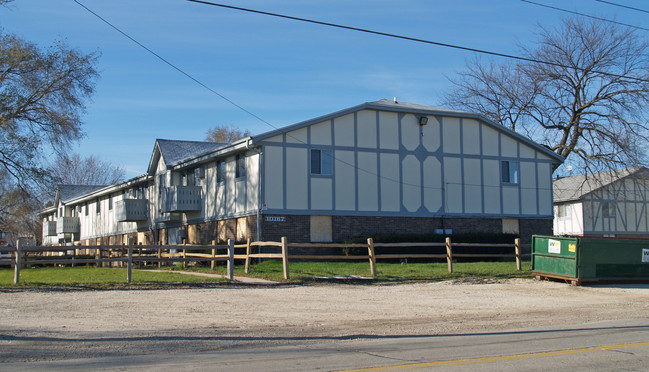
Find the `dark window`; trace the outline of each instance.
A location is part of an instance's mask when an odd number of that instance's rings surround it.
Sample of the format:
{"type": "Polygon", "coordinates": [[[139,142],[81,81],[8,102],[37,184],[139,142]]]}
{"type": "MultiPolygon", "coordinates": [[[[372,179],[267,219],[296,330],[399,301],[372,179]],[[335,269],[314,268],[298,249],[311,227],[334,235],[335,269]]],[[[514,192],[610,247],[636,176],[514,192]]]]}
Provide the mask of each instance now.
{"type": "Polygon", "coordinates": [[[246,176],[245,159],[245,155],[237,155],[236,158],[236,173],[235,177],[237,178],[244,177],[246,176]]]}
{"type": "Polygon", "coordinates": [[[223,161],[217,161],[216,165],[217,181],[219,183],[224,182],[225,180],[225,162],[223,161]]]}
{"type": "Polygon", "coordinates": [[[333,161],[332,154],[331,150],[311,149],[311,174],[324,175],[331,175],[333,170],[333,161]]]}
{"type": "Polygon", "coordinates": [[[100,199],[96,199],[96,213],[99,214],[100,212],[100,199]]]}
{"type": "Polygon", "coordinates": [[[602,216],[605,217],[615,217],[616,215],[616,211],[615,204],[611,202],[603,202],[602,205],[602,216]]]}
{"type": "Polygon", "coordinates": [[[186,177],[186,186],[195,186],[196,184],[195,179],[196,181],[195,174],[195,169],[189,169],[191,170],[187,170],[186,177]]]}
{"type": "Polygon", "coordinates": [[[501,179],[503,183],[516,184],[519,182],[519,169],[518,162],[510,161],[502,161],[501,164],[502,165],[501,170],[501,179]]]}
{"type": "Polygon", "coordinates": [[[108,200],[108,209],[111,210],[113,209],[113,200],[112,195],[109,195],[108,200]]]}

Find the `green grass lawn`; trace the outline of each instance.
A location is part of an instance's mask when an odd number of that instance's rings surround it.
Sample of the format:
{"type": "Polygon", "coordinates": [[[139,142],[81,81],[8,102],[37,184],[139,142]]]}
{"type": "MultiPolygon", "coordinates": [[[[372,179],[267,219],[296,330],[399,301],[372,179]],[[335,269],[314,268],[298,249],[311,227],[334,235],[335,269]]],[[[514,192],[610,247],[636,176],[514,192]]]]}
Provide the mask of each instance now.
{"type": "MultiPolygon", "coordinates": [[[[376,281],[403,281],[420,280],[435,281],[468,278],[531,278],[530,262],[525,262],[522,271],[517,271],[514,262],[485,262],[457,263],[453,265],[454,272],[449,274],[446,263],[384,263],[378,262],[376,281]]],[[[125,285],[127,272],[125,268],[61,267],[41,267],[21,270],[20,286],[49,285],[125,285]]],[[[371,277],[369,263],[365,262],[293,262],[289,264],[290,282],[310,281],[322,277],[371,277]]],[[[150,283],[191,283],[223,281],[226,279],[193,276],[174,272],[182,270],[204,272],[225,275],[226,269],[222,263],[213,271],[204,266],[192,266],[185,269],[180,264],[172,267],[166,267],[168,272],[158,273],[134,269],[132,273],[132,282],[134,286],[150,283]]],[[[269,260],[252,266],[249,274],[244,274],[244,266],[238,262],[235,266],[235,276],[248,276],[281,282],[286,282],[283,278],[282,262],[278,260],[269,260]]],[[[13,287],[14,269],[0,269],[0,287],[13,287]]],[[[157,270],[157,265],[149,268],[157,270]]]]}
{"type": "MultiPolygon", "coordinates": [[[[453,267],[454,273],[448,273],[448,267],[446,263],[409,263],[405,264],[377,262],[377,280],[445,280],[472,277],[507,278],[532,278],[530,262],[523,262],[523,270],[517,272],[515,262],[486,262],[454,263],[453,267]]],[[[369,262],[338,262],[324,261],[322,262],[289,262],[289,272],[291,281],[302,280],[319,277],[328,277],[339,276],[348,277],[352,276],[371,277],[369,262]]],[[[276,281],[283,281],[283,272],[281,260],[270,260],[257,264],[251,265],[250,274],[245,274],[243,265],[236,263],[234,275],[251,276],[276,281]]],[[[226,270],[224,265],[218,265],[215,271],[211,271],[209,267],[190,267],[185,270],[225,274],[226,270]]],[[[183,270],[179,265],[171,269],[178,270],[183,270]]]]}
{"type": "MultiPolygon", "coordinates": [[[[60,267],[41,267],[39,268],[22,269],[20,273],[20,281],[19,286],[42,285],[117,284],[126,284],[127,272],[126,268],[60,267]]],[[[132,270],[132,284],[155,283],[185,283],[206,282],[223,281],[224,279],[193,276],[176,273],[171,271],[162,273],[150,272],[138,270],[132,270]]],[[[14,269],[0,269],[0,286],[13,286],[14,269]]]]}

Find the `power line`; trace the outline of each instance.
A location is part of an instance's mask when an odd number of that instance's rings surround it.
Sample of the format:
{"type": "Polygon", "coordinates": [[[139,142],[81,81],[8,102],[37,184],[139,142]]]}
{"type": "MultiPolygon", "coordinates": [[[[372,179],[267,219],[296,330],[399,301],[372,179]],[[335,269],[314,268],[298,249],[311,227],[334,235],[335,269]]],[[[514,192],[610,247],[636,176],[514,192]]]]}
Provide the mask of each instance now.
{"type": "Polygon", "coordinates": [[[603,0],[594,0],[596,1],[607,4],[619,7],[637,11],[647,13],[649,13],[649,10],[646,10],[629,6],[612,2],[603,0]]]}
{"type": "MultiPolygon", "coordinates": [[[[624,23],[600,17],[590,15],[582,13],[576,11],[572,11],[557,7],[535,2],[528,0],[520,0],[520,1],[531,4],[563,12],[577,15],[606,22],[633,28],[642,30],[649,31],[649,28],[646,28],[629,24],[624,23]]],[[[595,0],[598,1],[600,0],[595,0]]]]}
{"type": "Polygon", "coordinates": [[[77,0],[72,0],[76,3],[118,32],[166,64],[201,86],[239,109],[264,123],[278,130],[278,128],[266,121],[262,118],[213,89],[171,62],[132,37],[86,6],[77,0]]]}
{"type": "MultiPolygon", "coordinates": [[[[280,129],[262,118],[213,89],[174,64],[126,33],[95,12],[93,11],[77,0],[72,0],[112,28],[163,62],[212,93],[246,113],[276,130],[280,129]]],[[[359,167],[344,160],[332,156],[332,159],[353,168],[367,173],[371,175],[377,176],[378,179],[382,179],[406,186],[421,187],[425,189],[438,189],[434,187],[422,185],[410,184],[402,181],[379,175],[379,174],[359,167]]],[[[305,142],[287,133],[284,134],[300,143],[307,145],[305,142]]]]}
{"type": "Polygon", "coordinates": [[[462,46],[417,38],[378,31],[343,25],[292,16],[229,5],[199,0],[186,0],[186,1],[234,10],[280,18],[332,27],[365,33],[422,43],[484,54],[516,60],[553,66],[568,69],[578,70],[579,71],[599,74],[616,78],[624,78],[637,81],[649,83],[648,79],[627,76],[601,71],[587,69],[576,66],[569,66],[556,62],[548,61],[502,53],[462,46]]]}

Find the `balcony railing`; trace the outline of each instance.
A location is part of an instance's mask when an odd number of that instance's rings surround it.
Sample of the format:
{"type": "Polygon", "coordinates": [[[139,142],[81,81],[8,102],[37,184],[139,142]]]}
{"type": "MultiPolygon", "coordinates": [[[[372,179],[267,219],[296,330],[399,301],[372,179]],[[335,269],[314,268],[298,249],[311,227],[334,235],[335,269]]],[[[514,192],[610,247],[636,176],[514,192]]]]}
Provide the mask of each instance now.
{"type": "Polygon", "coordinates": [[[199,186],[173,186],[165,189],[165,191],[162,195],[162,213],[201,211],[202,208],[202,188],[199,186]]]}
{"type": "Polygon", "coordinates": [[[118,222],[126,222],[147,221],[147,199],[124,199],[115,203],[116,211],[116,218],[118,222]]]}
{"type": "Polygon", "coordinates": [[[56,236],[57,234],[57,222],[55,221],[45,221],[43,224],[43,235],[46,236],[56,236]]]}
{"type": "Polygon", "coordinates": [[[56,222],[56,234],[75,233],[80,233],[80,226],[79,217],[59,217],[56,222]]]}

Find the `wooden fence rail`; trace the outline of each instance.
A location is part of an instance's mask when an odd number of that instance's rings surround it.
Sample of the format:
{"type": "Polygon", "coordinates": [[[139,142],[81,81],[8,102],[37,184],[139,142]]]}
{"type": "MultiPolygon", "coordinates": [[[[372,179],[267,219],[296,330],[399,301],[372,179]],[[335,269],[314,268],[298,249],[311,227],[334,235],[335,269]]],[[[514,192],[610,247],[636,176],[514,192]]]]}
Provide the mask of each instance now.
{"type": "Polygon", "coordinates": [[[287,238],[282,237],[280,242],[253,242],[249,240],[244,244],[235,245],[231,238],[226,245],[217,245],[214,240],[211,245],[135,245],[131,237],[127,246],[54,246],[36,247],[32,246],[0,247],[0,253],[14,253],[12,263],[15,268],[14,283],[19,283],[21,267],[31,263],[46,264],[101,264],[109,262],[125,263],[127,267],[127,283],[132,281],[132,263],[165,263],[182,262],[184,268],[187,262],[209,261],[213,270],[216,262],[223,261],[227,262],[227,277],[233,280],[234,260],[245,260],[245,273],[249,272],[251,259],[281,259],[283,263],[283,272],[285,280],[290,278],[289,267],[289,260],[368,260],[372,277],[376,277],[376,261],[387,259],[416,259],[427,258],[446,259],[449,272],[453,272],[453,258],[515,258],[517,270],[521,270],[522,257],[521,248],[529,248],[530,245],[520,245],[520,239],[515,239],[514,244],[468,243],[453,243],[448,236],[444,242],[390,243],[374,243],[373,238],[368,238],[366,244],[293,243],[288,243],[287,238]],[[367,249],[367,254],[340,255],[290,254],[289,250],[294,248],[323,249],[367,249]],[[468,253],[453,253],[454,247],[485,248],[513,248],[513,254],[468,253]],[[405,253],[377,254],[377,248],[424,248],[442,250],[437,253],[405,253]],[[63,252],[70,253],[65,256],[44,256],[36,257],[26,256],[25,253],[63,252]],[[77,258],[79,249],[96,250],[95,258],[77,258]],[[282,249],[280,253],[260,253],[262,247],[274,247],[282,249]],[[102,251],[118,252],[121,256],[104,258],[102,251]],[[245,254],[235,254],[235,249],[245,249],[245,254]],[[195,251],[210,251],[204,254],[195,251]],[[218,250],[226,253],[217,254],[218,250]],[[252,252],[256,247],[258,253],[252,252]]]}
{"type": "Polygon", "coordinates": [[[30,264],[66,264],[74,266],[76,264],[100,264],[114,262],[125,263],[127,267],[127,282],[131,284],[133,263],[148,262],[167,262],[210,261],[214,268],[214,262],[221,261],[227,262],[227,277],[232,280],[234,269],[234,240],[228,240],[228,245],[168,245],[164,246],[152,245],[135,245],[132,237],[126,246],[95,245],[91,246],[31,246],[21,247],[20,242],[14,247],[0,247],[0,252],[14,253],[13,263],[14,267],[14,284],[19,283],[21,267],[30,264]],[[74,252],[66,256],[46,256],[34,257],[26,256],[25,253],[65,252],[74,252]],[[76,258],[78,249],[95,250],[98,254],[93,258],[76,258]],[[126,256],[102,258],[102,251],[122,252],[126,249],[126,256]],[[212,254],[204,254],[192,252],[186,250],[210,250],[212,254]],[[155,256],[140,253],[147,250],[158,252],[155,256]],[[227,254],[216,255],[217,249],[225,249],[227,254]],[[163,250],[176,250],[181,252],[173,253],[162,253],[163,250]],[[133,254],[137,247],[138,253],[133,254]]]}

